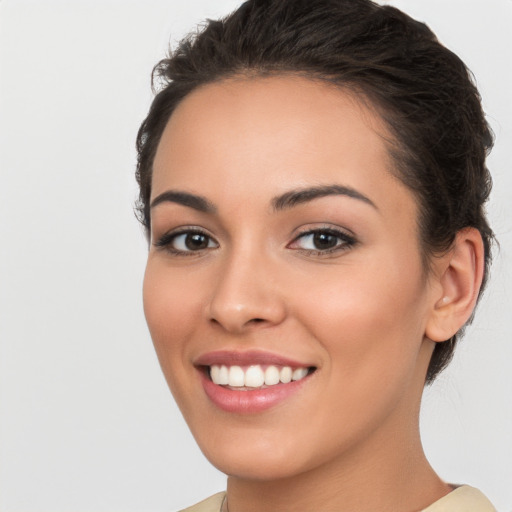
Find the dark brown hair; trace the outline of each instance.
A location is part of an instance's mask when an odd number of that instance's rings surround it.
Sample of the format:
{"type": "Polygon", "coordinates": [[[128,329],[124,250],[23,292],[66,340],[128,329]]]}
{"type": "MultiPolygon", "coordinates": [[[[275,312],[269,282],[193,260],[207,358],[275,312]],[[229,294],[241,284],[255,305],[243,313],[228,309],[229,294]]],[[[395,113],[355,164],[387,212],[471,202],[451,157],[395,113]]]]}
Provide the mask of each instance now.
{"type": "MultiPolygon", "coordinates": [[[[415,193],[419,206],[419,228],[425,261],[450,248],[458,231],[466,227],[475,227],[480,231],[485,247],[485,283],[490,262],[493,234],[485,216],[484,206],[491,190],[491,179],[484,160],[492,145],[493,137],[482,110],[480,97],[469,71],[456,55],[440,44],[429,28],[393,7],[378,5],[369,0],[249,0],[233,13],[222,20],[209,20],[202,29],[184,39],[153,71],[154,84],[158,81],[158,90],[147,117],[141,125],[137,139],[138,163],[136,175],[141,192],[136,207],[139,219],[148,231],[150,227],[149,201],[151,192],[152,165],[161,136],[169,118],[179,102],[197,87],[238,75],[253,76],[292,73],[329,82],[359,94],[378,110],[394,138],[388,145],[398,178],[415,193]]],[[[427,384],[450,362],[459,333],[450,339],[436,345],[427,374],[427,384]]]]}

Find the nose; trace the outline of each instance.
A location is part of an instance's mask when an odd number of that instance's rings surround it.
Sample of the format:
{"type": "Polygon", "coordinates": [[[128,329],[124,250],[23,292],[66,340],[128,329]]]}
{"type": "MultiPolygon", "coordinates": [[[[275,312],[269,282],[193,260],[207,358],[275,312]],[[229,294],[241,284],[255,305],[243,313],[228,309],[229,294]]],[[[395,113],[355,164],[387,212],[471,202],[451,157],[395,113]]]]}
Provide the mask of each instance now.
{"type": "Polygon", "coordinates": [[[219,272],[209,305],[209,316],[212,323],[217,324],[227,331],[233,333],[242,333],[253,329],[278,325],[283,321],[286,315],[285,301],[283,299],[283,292],[280,288],[276,276],[277,270],[267,258],[246,252],[234,253],[222,263],[222,268],[219,272]]]}

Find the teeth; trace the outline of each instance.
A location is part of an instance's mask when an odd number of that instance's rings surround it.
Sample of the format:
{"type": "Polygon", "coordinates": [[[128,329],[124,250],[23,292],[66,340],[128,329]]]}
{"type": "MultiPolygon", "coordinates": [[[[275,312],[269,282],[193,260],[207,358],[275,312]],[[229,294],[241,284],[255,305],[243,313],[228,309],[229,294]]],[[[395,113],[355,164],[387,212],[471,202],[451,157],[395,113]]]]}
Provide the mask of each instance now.
{"type": "Polygon", "coordinates": [[[280,381],[283,383],[287,383],[291,382],[292,376],[292,371],[290,367],[285,367],[281,368],[280,375],[280,381]]]}
{"type": "Polygon", "coordinates": [[[298,368],[294,370],[292,374],[292,380],[294,381],[299,380],[303,378],[307,375],[308,371],[306,368],[298,368]]]}
{"type": "Polygon", "coordinates": [[[212,365],[210,368],[210,376],[213,382],[218,385],[226,385],[233,387],[259,388],[264,385],[268,386],[275,385],[279,383],[288,383],[302,379],[308,374],[308,368],[298,368],[294,370],[288,366],[281,367],[273,366],[268,366],[265,370],[259,365],[251,365],[244,370],[241,366],[212,365]]]}
{"type": "Polygon", "coordinates": [[[275,366],[269,366],[265,371],[265,385],[274,385],[280,382],[280,374],[279,369],[275,366]]]}
{"type": "Polygon", "coordinates": [[[250,366],[245,373],[245,380],[244,382],[246,387],[260,387],[264,384],[265,380],[265,375],[260,365],[256,365],[254,366],[250,366]]]}
{"type": "Polygon", "coordinates": [[[218,383],[220,385],[225,385],[229,384],[229,371],[227,367],[228,366],[222,365],[219,370],[218,383]]]}
{"type": "Polygon", "coordinates": [[[244,386],[245,376],[243,369],[239,366],[231,366],[229,369],[229,380],[228,382],[230,386],[236,387],[240,387],[244,386]]]}
{"type": "Polygon", "coordinates": [[[219,383],[220,381],[219,375],[220,373],[220,367],[216,365],[215,365],[210,368],[210,376],[213,382],[215,383],[219,383]]]}

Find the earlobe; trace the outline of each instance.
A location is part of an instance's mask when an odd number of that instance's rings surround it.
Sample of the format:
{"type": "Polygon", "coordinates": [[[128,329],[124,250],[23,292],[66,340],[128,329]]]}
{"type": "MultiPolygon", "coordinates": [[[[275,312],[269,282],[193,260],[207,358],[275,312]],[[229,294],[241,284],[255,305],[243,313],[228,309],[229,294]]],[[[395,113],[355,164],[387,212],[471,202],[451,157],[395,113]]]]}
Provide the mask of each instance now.
{"type": "Polygon", "coordinates": [[[428,320],[425,334],[430,339],[437,342],[441,342],[450,338],[469,320],[476,304],[483,277],[484,263],[484,250],[482,238],[479,231],[475,228],[465,228],[457,233],[454,243],[448,253],[435,262],[439,285],[436,289],[436,295],[433,299],[433,304],[430,316],[428,320]]]}

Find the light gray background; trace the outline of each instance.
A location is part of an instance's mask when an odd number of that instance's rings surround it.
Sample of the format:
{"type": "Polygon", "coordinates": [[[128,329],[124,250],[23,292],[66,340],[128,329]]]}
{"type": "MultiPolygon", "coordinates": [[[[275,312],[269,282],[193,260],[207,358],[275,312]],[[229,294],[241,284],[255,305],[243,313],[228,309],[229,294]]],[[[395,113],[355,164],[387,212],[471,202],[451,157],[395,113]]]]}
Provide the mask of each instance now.
{"type": "MultiPolygon", "coordinates": [[[[0,508],[1,512],[169,511],[183,507],[225,487],[225,479],[201,456],[166,388],[143,320],[141,291],[146,245],[131,208],[136,192],[133,176],[135,163],[134,138],[151,100],[149,81],[151,67],[164,55],[168,42],[177,40],[200,20],[227,13],[238,5],[238,0],[45,0],[0,0],[0,174],[0,508]]],[[[501,245],[493,270],[493,280],[452,366],[425,395],[422,423],[424,442],[431,462],[447,481],[477,485],[494,501],[500,511],[512,511],[512,347],[509,324],[512,314],[512,112],[511,91],[512,0],[398,0],[388,2],[429,23],[444,42],[464,59],[476,75],[490,121],[496,133],[496,147],[489,163],[496,181],[489,213],[501,245]]]]}

